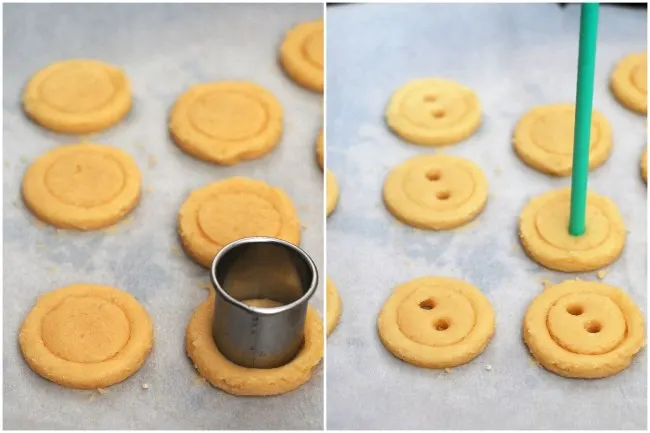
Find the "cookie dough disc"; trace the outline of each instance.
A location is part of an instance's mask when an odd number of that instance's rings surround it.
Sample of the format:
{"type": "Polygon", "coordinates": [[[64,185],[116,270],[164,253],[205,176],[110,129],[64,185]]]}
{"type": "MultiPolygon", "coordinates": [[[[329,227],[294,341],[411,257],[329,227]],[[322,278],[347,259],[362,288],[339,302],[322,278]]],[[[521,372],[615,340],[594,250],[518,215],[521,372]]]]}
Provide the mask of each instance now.
{"type": "Polygon", "coordinates": [[[634,356],[645,344],[645,327],[642,313],[630,297],[618,288],[602,283],[571,280],[548,288],[533,300],[525,315],[523,330],[523,337],[533,356],[543,367],[561,376],[575,378],[601,378],[611,376],[621,371],[629,366],[634,356]]]}
{"type": "Polygon", "coordinates": [[[647,114],[647,53],[643,53],[633,54],[626,57],[618,63],[611,77],[611,88],[617,100],[622,104],[628,108],[639,113],[647,114]]]}
{"type": "Polygon", "coordinates": [[[647,184],[647,146],[642,156],[640,164],[641,171],[641,175],[645,183],[646,182],[647,184]]]}
{"type": "Polygon", "coordinates": [[[305,333],[304,344],[297,356],[287,364],[277,368],[265,369],[246,368],[233,363],[223,356],[219,351],[212,337],[212,320],[214,309],[214,294],[195,310],[188,325],[186,333],[186,349],[200,375],[210,382],[214,386],[232,395],[265,396],[283,394],[297,389],[310,379],[313,369],[320,361],[323,355],[324,342],[322,321],[313,307],[308,307],[305,325],[305,333]]]}
{"type": "MultiPolygon", "coordinates": [[[[554,104],[536,107],[524,115],[517,125],[514,133],[513,144],[514,150],[522,161],[531,167],[544,173],[557,176],[569,176],[572,170],[575,112],[575,104],[554,104]]],[[[593,169],[603,164],[609,156],[612,148],[612,129],[610,124],[604,116],[597,111],[593,111],[590,143],[589,168],[593,169]]]]}
{"type": "Polygon", "coordinates": [[[276,97],[265,89],[253,83],[234,81],[224,81],[193,86],[177,100],[171,112],[170,125],[170,132],[176,144],[187,153],[206,161],[224,165],[233,165],[241,161],[258,158],[272,151],[279,142],[283,127],[283,109],[276,97]]]}
{"type": "Polygon", "coordinates": [[[399,165],[390,172],[384,184],[384,202],[392,214],[403,222],[414,227],[438,230],[451,229],[469,222],[481,212],[486,204],[488,184],[482,170],[474,163],[463,158],[445,155],[428,155],[412,158],[399,165]]]}
{"type": "Polygon", "coordinates": [[[263,182],[242,177],[235,177],[212,183],[193,191],[182,206],[178,216],[178,229],[184,249],[197,263],[209,268],[214,257],[221,248],[238,239],[255,236],[264,236],[278,238],[297,245],[300,240],[300,223],[294,206],[289,197],[281,189],[272,187],[263,182]]]}
{"type": "Polygon", "coordinates": [[[485,296],[475,287],[469,283],[451,278],[435,277],[422,277],[399,285],[384,305],[378,317],[379,335],[385,347],[397,357],[411,364],[428,368],[445,368],[457,366],[469,362],[480,354],[487,345],[494,333],[494,314],[492,306],[485,296]]]}
{"type": "Polygon", "coordinates": [[[573,236],[568,233],[570,206],[570,187],[545,193],[533,199],[526,206],[519,217],[519,235],[522,246],[531,259],[550,269],[567,272],[582,272],[596,270],[612,263],[619,257],[625,244],[626,231],[624,223],[614,202],[607,198],[591,192],[588,192],[586,212],[586,232],[580,236],[573,236]]]}
{"type": "Polygon", "coordinates": [[[386,113],[386,120],[390,128],[398,135],[406,140],[415,144],[433,146],[440,146],[456,143],[469,137],[479,128],[481,121],[481,110],[479,101],[475,93],[469,88],[450,80],[437,78],[425,78],[411,81],[396,91],[390,100],[386,113]]]}
{"type": "Polygon", "coordinates": [[[22,190],[24,201],[33,214],[43,221],[58,227],[85,230],[102,228],[116,223],[135,207],[139,200],[141,189],[141,174],[133,158],[125,152],[115,147],[86,143],[73,145],[61,146],[48,152],[36,160],[28,169],[23,177],[22,190]]]}
{"type": "Polygon", "coordinates": [[[23,99],[25,113],[32,119],[44,127],[57,132],[77,134],[100,131],[116,124],[129,112],[132,102],[130,83],[122,70],[106,63],[94,60],[68,60],[54,63],[34,75],[25,88],[23,99]]]}
{"type": "Polygon", "coordinates": [[[153,328],[151,319],[147,312],[131,294],[111,287],[91,284],[77,284],[55,290],[40,296],[23,323],[19,335],[20,348],[26,361],[32,370],[48,380],[70,388],[89,389],[103,388],[121,382],[136,372],[150,353],[153,342],[153,328]]]}
{"type": "Polygon", "coordinates": [[[316,149],[317,159],[318,163],[322,170],[324,167],[324,150],[323,131],[321,130],[317,139],[316,145],[316,149]]]}
{"type": "Polygon", "coordinates": [[[323,92],[324,84],[324,74],[323,70],[324,58],[323,27],[323,20],[318,20],[299,24],[287,33],[280,49],[280,61],[287,74],[296,82],[301,85],[314,91],[323,92]]]}
{"type": "Polygon", "coordinates": [[[326,211],[328,216],[335,210],[338,202],[339,194],[339,189],[337,179],[333,172],[328,169],[326,172],[326,211]]]}
{"type": "Polygon", "coordinates": [[[335,286],[328,277],[326,284],[327,286],[327,300],[326,298],[327,306],[326,321],[327,331],[327,335],[331,334],[339,322],[342,308],[342,304],[341,299],[337,290],[335,286]]]}

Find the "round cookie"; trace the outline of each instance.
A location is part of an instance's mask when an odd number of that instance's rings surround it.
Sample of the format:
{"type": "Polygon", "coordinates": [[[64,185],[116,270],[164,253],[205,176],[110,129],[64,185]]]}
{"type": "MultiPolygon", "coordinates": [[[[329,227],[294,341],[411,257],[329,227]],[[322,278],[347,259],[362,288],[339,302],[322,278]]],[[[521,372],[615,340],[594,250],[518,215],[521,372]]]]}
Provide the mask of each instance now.
{"type": "Polygon", "coordinates": [[[180,96],[171,110],[169,129],[172,137],[179,148],[200,159],[222,165],[233,165],[241,161],[258,158],[272,151],[280,140],[283,128],[283,109],[276,97],[266,89],[250,82],[234,81],[223,81],[192,86],[189,90],[180,96]]]}
{"type": "Polygon", "coordinates": [[[601,378],[611,376],[621,371],[629,366],[634,356],[645,344],[645,326],[642,314],[631,298],[620,289],[603,283],[571,280],[548,288],[533,300],[526,312],[523,327],[523,337],[532,355],[544,368],[561,376],[573,378],[601,378]]]}
{"type": "Polygon", "coordinates": [[[327,306],[326,318],[327,336],[335,329],[339,322],[342,309],[342,302],[336,287],[328,277],[326,282],[327,306]]]}
{"type": "Polygon", "coordinates": [[[123,119],[132,107],[132,98],[130,84],[124,72],[118,68],[100,61],[77,59],[53,63],[35,74],[28,83],[24,91],[23,102],[25,112],[33,120],[44,127],[57,132],[76,134],[95,132],[111,127],[123,119]]]}
{"type": "Polygon", "coordinates": [[[336,208],[338,202],[339,194],[339,189],[337,179],[333,172],[327,168],[326,175],[326,215],[329,216],[336,208]]]}
{"type": "Polygon", "coordinates": [[[150,352],[153,344],[153,328],[151,319],[147,312],[131,294],[108,286],[89,284],[76,284],[48,292],[40,296],[22,324],[19,337],[20,347],[25,360],[33,371],[52,382],[71,388],[86,389],[104,388],[125,380],[138,370],[150,352]]]}
{"type": "Polygon", "coordinates": [[[647,184],[647,146],[643,153],[640,164],[641,174],[642,177],[645,183],[646,182],[647,184]]]}
{"type": "Polygon", "coordinates": [[[581,236],[572,236],[568,232],[570,208],[570,188],[563,188],[545,193],[533,199],[526,205],[519,218],[519,238],[524,249],[531,259],[550,269],[567,272],[582,272],[596,270],[612,263],[619,257],[625,244],[626,230],[621,216],[614,202],[607,198],[588,191],[587,197],[585,233],[581,236]]]}
{"type": "Polygon", "coordinates": [[[287,364],[277,368],[265,369],[246,368],[233,363],[220,353],[212,337],[212,319],[214,311],[214,295],[212,295],[197,308],[191,318],[186,331],[186,351],[193,362],[200,375],[214,386],[230,394],[237,395],[260,396],[278,395],[292,391],[300,387],[310,379],[313,369],[320,361],[323,355],[324,341],[322,321],[313,307],[308,307],[305,323],[305,333],[304,344],[297,356],[287,364]]]}
{"type": "Polygon", "coordinates": [[[480,354],[487,345],[493,335],[495,318],[492,306],[485,296],[473,285],[457,279],[440,277],[424,277],[412,280],[396,287],[379,314],[378,321],[379,335],[385,347],[395,356],[411,364],[428,368],[446,368],[453,367],[469,362],[480,354]]]}
{"type": "Polygon", "coordinates": [[[324,148],[323,131],[321,130],[317,139],[316,145],[316,149],[317,161],[322,170],[324,167],[324,148]]]}
{"type": "Polygon", "coordinates": [[[475,218],[483,209],[486,203],[488,186],[486,178],[479,166],[470,161],[460,157],[445,155],[424,155],[412,158],[399,165],[390,172],[385,182],[383,193],[385,205],[394,216],[403,222],[414,227],[437,230],[451,229],[465,224],[475,218]]]}
{"type": "Polygon", "coordinates": [[[139,200],[141,191],[141,174],[133,158],[125,152],[115,147],[88,143],[56,147],[38,158],[28,169],[23,177],[22,192],[25,204],[36,217],[56,227],[86,230],[102,228],[116,223],[135,207],[139,200]]]}
{"type": "Polygon", "coordinates": [[[439,146],[453,144],[468,138],[479,128],[481,121],[481,109],[479,101],[475,93],[467,87],[450,80],[438,78],[425,78],[414,80],[399,88],[391,98],[386,111],[386,121],[391,129],[398,135],[411,143],[430,146],[439,146]]]}
{"type": "Polygon", "coordinates": [[[293,28],[287,33],[280,49],[280,61],[285,71],[295,82],[309,89],[319,92],[323,92],[324,84],[324,61],[323,20],[317,20],[300,24],[293,28]]]}
{"type": "Polygon", "coordinates": [[[639,113],[647,114],[647,52],[630,55],[621,60],[617,65],[611,77],[610,83],[612,92],[618,101],[629,109],[639,113]]]}
{"type": "Polygon", "coordinates": [[[272,187],[263,182],[242,177],[235,177],[215,182],[193,191],[181,207],[178,217],[178,228],[184,250],[198,263],[209,268],[215,256],[220,249],[233,241],[247,237],[260,236],[274,237],[297,245],[300,241],[300,223],[294,206],[289,197],[281,189],[272,187]]]}
{"type": "MultiPolygon", "coordinates": [[[[529,166],[541,172],[556,176],[569,176],[572,170],[575,116],[575,104],[552,104],[535,107],[523,116],[518,123],[514,132],[513,145],[515,151],[521,160],[529,166]]],[[[597,111],[593,111],[590,139],[589,170],[593,169],[603,164],[610,155],[612,147],[612,129],[610,124],[604,116],[597,111]]]]}

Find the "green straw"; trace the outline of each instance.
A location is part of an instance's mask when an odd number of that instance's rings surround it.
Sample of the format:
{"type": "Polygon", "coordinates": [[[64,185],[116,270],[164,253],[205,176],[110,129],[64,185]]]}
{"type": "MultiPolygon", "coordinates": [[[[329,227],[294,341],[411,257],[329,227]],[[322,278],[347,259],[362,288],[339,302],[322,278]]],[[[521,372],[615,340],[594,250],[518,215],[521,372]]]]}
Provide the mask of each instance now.
{"type": "Polygon", "coordinates": [[[570,210],[569,233],[573,236],[579,236],[585,233],[585,220],[589,163],[589,152],[595,65],[597,32],[599,8],[598,3],[586,3],[581,5],[581,15],[576,102],[574,141],[570,210]]]}

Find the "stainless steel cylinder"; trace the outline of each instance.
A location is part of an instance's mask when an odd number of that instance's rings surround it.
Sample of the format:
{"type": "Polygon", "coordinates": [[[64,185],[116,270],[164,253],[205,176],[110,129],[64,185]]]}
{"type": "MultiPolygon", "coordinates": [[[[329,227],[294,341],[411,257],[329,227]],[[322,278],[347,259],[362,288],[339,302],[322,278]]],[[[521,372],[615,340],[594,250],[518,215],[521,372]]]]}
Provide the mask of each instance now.
{"type": "Polygon", "coordinates": [[[281,366],[292,360],[300,349],[303,342],[305,321],[309,300],[315,291],[318,283],[318,273],[313,260],[301,249],[287,242],[278,239],[265,237],[252,237],[238,240],[222,248],[213,260],[211,268],[211,280],[216,292],[212,329],[214,341],[222,354],[232,362],[245,367],[256,368],[272,368],[281,366]]]}

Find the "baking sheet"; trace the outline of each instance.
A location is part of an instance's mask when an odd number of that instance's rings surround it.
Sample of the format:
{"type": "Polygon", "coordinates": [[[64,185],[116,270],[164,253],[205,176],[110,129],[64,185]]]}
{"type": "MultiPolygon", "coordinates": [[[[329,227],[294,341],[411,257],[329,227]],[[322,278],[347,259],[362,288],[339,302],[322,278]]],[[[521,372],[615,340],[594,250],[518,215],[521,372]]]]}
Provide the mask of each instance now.
{"type": "MultiPolygon", "coordinates": [[[[314,144],[322,122],[322,96],[299,87],[284,75],[275,57],[285,32],[300,22],[321,18],[324,10],[320,4],[253,5],[142,5],[138,4],[102,5],[5,5],[4,9],[4,200],[4,428],[159,429],[314,429],[323,427],[323,368],[319,365],[312,380],[295,392],[271,398],[236,398],[202,383],[183,349],[185,329],[192,311],[209,293],[198,284],[208,281],[208,272],[183,255],[176,234],[176,215],[188,192],[209,182],[237,175],[260,179],[284,189],[295,203],[304,229],[301,245],[323,269],[322,172],[315,161],[314,144]],[[73,137],[48,132],[25,119],[20,104],[22,89],[31,75],[51,62],[72,57],[94,57],[124,68],[133,85],[134,108],[127,119],[112,129],[92,136],[92,140],[126,149],[135,158],[143,174],[143,188],[151,187],[129,219],[109,231],[85,233],[60,232],[35,221],[20,202],[20,182],[28,163],[55,146],[77,140],[73,137]],[[74,282],[94,282],[124,288],[136,296],[154,318],[155,347],[141,370],[123,383],[109,388],[106,394],[65,389],[41,378],[30,370],[20,356],[17,339],[20,323],[39,294],[74,282]],[[284,137],[276,150],[260,159],[226,168],[204,163],[180,151],[167,136],[167,113],[174,100],[192,84],[227,79],[252,80],[273,92],[285,108],[284,137]]],[[[323,291],[319,288],[311,303],[322,311],[323,291]]]]}
{"type": "MultiPolygon", "coordinates": [[[[509,4],[354,5],[327,10],[327,125],[328,165],[338,177],[341,195],[338,208],[327,220],[328,275],[338,287],[343,303],[342,321],[327,342],[327,429],[646,429],[647,353],[644,348],[628,369],[613,378],[591,381],[564,379],[535,366],[521,338],[521,324],[526,307],[542,289],[542,278],[556,283],[576,276],[596,281],[595,273],[572,275],[549,271],[530,261],[517,243],[516,221],[527,200],[548,190],[571,184],[569,179],[544,176],[523,164],[511,149],[511,137],[517,119],[535,105],[574,100],[580,8],[573,4],[564,9],[551,4],[509,4]],[[460,230],[440,232],[417,231],[397,221],[383,206],[381,195],[384,179],[392,167],[413,156],[427,154],[433,150],[403,142],[389,131],[382,120],[385,107],[394,90],[415,77],[440,76],[454,79],[476,90],[483,107],[483,123],[477,134],[443,152],[472,159],[482,167],[490,182],[489,203],[476,222],[460,230]],[[376,316],[395,285],[425,275],[453,276],[477,285],[494,305],[497,323],[495,336],[483,354],[475,360],[448,373],[414,367],[393,357],[381,344],[376,331],[376,316]]],[[[590,188],[615,200],[630,232],[622,258],[612,265],[603,281],[624,288],[647,314],[646,186],[639,176],[639,162],[646,140],[645,118],[622,108],[608,91],[608,79],[616,61],[628,54],[646,50],[646,12],[602,6],[600,15],[594,106],[613,123],[614,147],[610,160],[590,175],[590,188]]]]}

